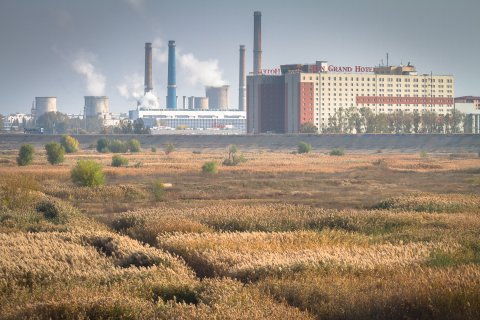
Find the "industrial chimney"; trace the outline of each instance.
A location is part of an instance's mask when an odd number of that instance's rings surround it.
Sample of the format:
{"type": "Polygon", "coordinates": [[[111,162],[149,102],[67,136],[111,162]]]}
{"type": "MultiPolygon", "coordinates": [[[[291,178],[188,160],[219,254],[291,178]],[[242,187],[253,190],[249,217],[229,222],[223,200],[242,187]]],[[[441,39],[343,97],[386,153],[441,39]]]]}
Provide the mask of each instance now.
{"type": "Polygon", "coordinates": [[[176,81],[176,63],[175,50],[176,48],[175,41],[169,41],[168,64],[168,88],[167,105],[167,109],[177,109],[176,81]]]}
{"type": "Polygon", "coordinates": [[[255,75],[260,74],[261,74],[262,62],[261,35],[261,12],[255,10],[254,15],[254,59],[253,63],[254,65],[254,69],[253,71],[255,75]]]}
{"type": "Polygon", "coordinates": [[[246,84],[245,63],[245,45],[241,45],[240,47],[240,51],[239,72],[239,103],[238,107],[240,111],[245,111],[246,109],[246,84]]]}
{"type": "Polygon", "coordinates": [[[145,83],[144,81],[145,87],[145,93],[149,92],[153,90],[152,73],[152,43],[145,43],[145,83]]]}

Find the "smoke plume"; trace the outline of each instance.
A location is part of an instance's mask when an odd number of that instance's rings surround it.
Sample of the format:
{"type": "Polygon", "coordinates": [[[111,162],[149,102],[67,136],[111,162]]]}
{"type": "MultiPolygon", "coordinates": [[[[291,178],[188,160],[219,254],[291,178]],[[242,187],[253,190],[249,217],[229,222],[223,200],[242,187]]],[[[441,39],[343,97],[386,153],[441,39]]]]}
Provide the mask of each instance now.
{"type": "Polygon", "coordinates": [[[218,86],[224,85],[226,83],[223,79],[222,74],[223,73],[220,69],[218,60],[212,59],[202,61],[196,58],[192,53],[182,54],[180,53],[177,58],[180,66],[187,75],[187,80],[191,85],[218,86]]]}
{"type": "Polygon", "coordinates": [[[132,99],[139,100],[143,97],[144,89],[143,77],[139,73],[135,73],[129,76],[125,76],[123,83],[117,86],[118,91],[121,96],[128,100],[132,99]]]}
{"type": "Polygon", "coordinates": [[[100,96],[104,95],[106,82],[106,78],[94,68],[93,62],[95,59],[92,54],[82,53],[73,61],[72,66],[75,71],[76,72],[81,75],[84,76],[86,84],[86,91],[87,95],[100,96]]]}

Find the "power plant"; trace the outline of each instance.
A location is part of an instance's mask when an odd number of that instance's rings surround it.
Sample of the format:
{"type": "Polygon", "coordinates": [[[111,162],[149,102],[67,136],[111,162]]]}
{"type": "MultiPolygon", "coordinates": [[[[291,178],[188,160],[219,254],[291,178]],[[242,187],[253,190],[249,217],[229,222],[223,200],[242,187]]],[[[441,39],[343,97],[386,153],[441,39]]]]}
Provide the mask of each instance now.
{"type": "Polygon", "coordinates": [[[86,119],[93,118],[106,119],[109,112],[109,98],[105,96],[85,96],[84,116],[86,119]]]}
{"type": "Polygon", "coordinates": [[[253,71],[255,75],[257,75],[261,73],[262,65],[262,47],[261,42],[262,38],[261,33],[261,20],[262,16],[261,12],[257,11],[255,12],[254,13],[254,40],[253,63],[253,71]]]}

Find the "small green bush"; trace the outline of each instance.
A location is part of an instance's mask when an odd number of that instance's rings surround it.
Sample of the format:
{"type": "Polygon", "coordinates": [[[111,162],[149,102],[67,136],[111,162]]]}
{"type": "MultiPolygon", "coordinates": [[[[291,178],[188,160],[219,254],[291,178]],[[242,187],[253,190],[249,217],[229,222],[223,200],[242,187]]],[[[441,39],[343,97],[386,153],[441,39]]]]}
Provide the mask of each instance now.
{"type": "Polygon", "coordinates": [[[128,144],[128,149],[129,147],[130,152],[135,153],[137,153],[141,151],[141,144],[139,140],[135,139],[131,139],[128,144]]]}
{"type": "Polygon", "coordinates": [[[80,160],[75,167],[71,170],[71,178],[74,183],[80,186],[94,187],[103,185],[105,182],[105,176],[102,170],[101,165],[92,160],[80,160]]]}
{"type": "Polygon", "coordinates": [[[204,173],[213,174],[217,174],[218,172],[218,166],[216,162],[206,162],[202,167],[202,172],[204,173]]]}
{"type": "Polygon", "coordinates": [[[152,186],[152,192],[156,201],[160,201],[164,200],[165,190],[164,184],[160,181],[158,180],[154,182],[152,186]]]}
{"type": "Polygon", "coordinates": [[[64,161],[65,150],[62,145],[56,142],[52,142],[45,145],[45,149],[47,153],[47,159],[49,163],[53,165],[61,163],[64,161]]]}
{"type": "Polygon", "coordinates": [[[175,145],[172,143],[166,143],[164,146],[164,151],[166,155],[168,155],[173,152],[175,151],[175,145]]]}
{"type": "Polygon", "coordinates": [[[298,143],[297,150],[300,155],[301,154],[308,153],[312,151],[312,145],[302,141],[298,143]]]}
{"type": "Polygon", "coordinates": [[[108,148],[110,152],[115,153],[127,153],[129,149],[129,143],[119,140],[116,139],[111,141],[108,148]]]}
{"type": "Polygon", "coordinates": [[[20,166],[25,166],[29,164],[33,161],[34,149],[32,145],[28,144],[25,144],[21,146],[19,150],[19,154],[17,158],[17,164],[20,166]]]}
{"type": "Polygon", "coordinates": [[[96,150],[101,153],[107,153],[111,150],[109,148],[110,144],[110,140],[106,138],[102,138],[97,141],[96,150]]]}
{"type": "Polygon", "coordinates": [[[157,152],[157,148],[155,147],[151,147],[151,151],[152,153],[156,153],[157,152]]]}
{"type": "Polygon", "coordinates": [[[111,166],[116,167],[118,167],[127,166],[129,162],[128,159],[118,155],[116,155],[112,157],[112,159],[111,166]]]}
{"type": "Polygon", "coordinates": [[[344,150],[342,149],[334,149],[328,154],[331,156],[344,156],[345,154],[344,150]]]}
{"type": "Polygon", "coordinates": [[[428,157],[428,153],[427,152],[422,150],[420,153],[420,157],[423,158],[427,158],[428,157]]]}
{"type": "Polygon", "coordinates": [[[76,139],[72,137],[67,135],[63,135],[60,143],[63,147],[64,148],[66,153],[73,153],[78,151],[79,147],[79,141],[76,139]]]}

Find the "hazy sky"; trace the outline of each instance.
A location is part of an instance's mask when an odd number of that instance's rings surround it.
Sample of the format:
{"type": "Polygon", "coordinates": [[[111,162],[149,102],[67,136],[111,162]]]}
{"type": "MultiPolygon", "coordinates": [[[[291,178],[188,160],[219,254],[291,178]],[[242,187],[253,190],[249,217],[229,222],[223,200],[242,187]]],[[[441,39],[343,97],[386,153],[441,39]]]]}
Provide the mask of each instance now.
{"type": "Polygon", "coordinates": [[[390,64],[413,63],[421,73],[454,74],[456,83],[455,95],[480,95],[480,0],[294,0],[76,0],[0,0],[0,113],[29,112],[35,96],[57,96],[59,112],[81,113],[84,105],[83,95],[109,95],[111,112],[125,112],[135,106],[135,99],[143,90],[144,42],[154,42],[154,89],[164,106],[167,81],[165,44],[170,40],[177,40],[177,96],[204,96],[204,84],[231,84],[230,97],[231,105],[236,108],[238,103],[238,52],[240,43],[247,46],[247,71],[252,70],[253,11],[262,10],[263,52],[263,68],[275,68],[281,64],[313,62],[326,59],[331,64],[347,66],[354,65],[375,66],[390,52],[390,64]]]}

